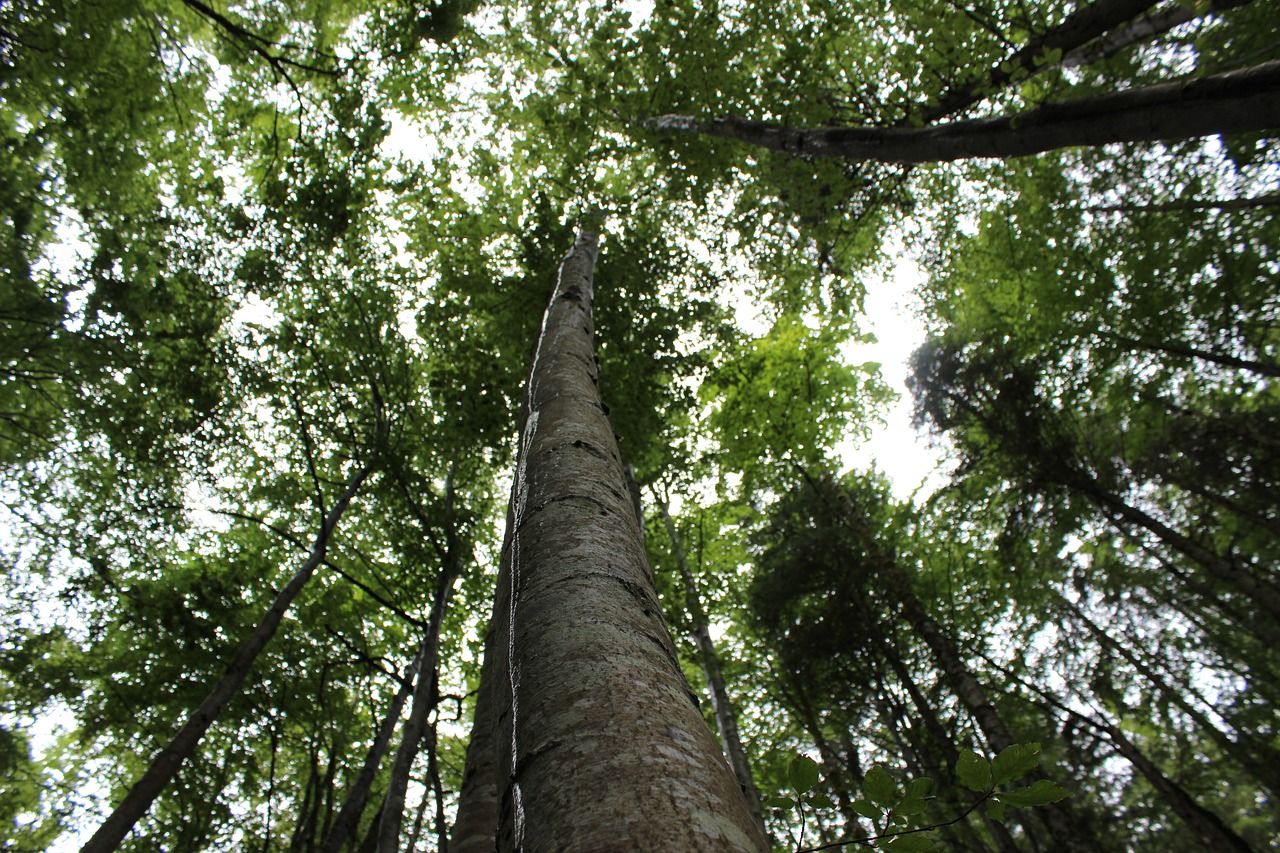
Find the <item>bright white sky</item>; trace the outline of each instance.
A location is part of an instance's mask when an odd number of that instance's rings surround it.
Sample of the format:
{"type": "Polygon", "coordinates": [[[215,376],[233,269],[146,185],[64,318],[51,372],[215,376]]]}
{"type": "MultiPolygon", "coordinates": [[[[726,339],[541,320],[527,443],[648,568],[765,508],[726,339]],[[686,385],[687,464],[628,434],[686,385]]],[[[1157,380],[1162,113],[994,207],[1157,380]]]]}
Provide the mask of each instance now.
{"type": "Polygon", "coordinates": [[[875,430],[870,440],[856,447],[851,447],[843,454],[845,466],[859,469],[876,468],[891,479],[895,497],[906,500],[924,484],[926,494],[939,486],[941,481],[936,475],[941,456],[939,448],[931,447],[927,436],[916,431],[911,425],[912,401],[906,385],[907,363],[912,353],[925,339],[924,327],[914,314],[919,304],[915,292],[924,274],[900,247],[899,258],[886,279],[868,282],[863,330],[875,335],[877,343],[857,345],[850,354],[855,362],[880,361],[883,378],[900,396],[888,412],[884,425],[875,430]]]}

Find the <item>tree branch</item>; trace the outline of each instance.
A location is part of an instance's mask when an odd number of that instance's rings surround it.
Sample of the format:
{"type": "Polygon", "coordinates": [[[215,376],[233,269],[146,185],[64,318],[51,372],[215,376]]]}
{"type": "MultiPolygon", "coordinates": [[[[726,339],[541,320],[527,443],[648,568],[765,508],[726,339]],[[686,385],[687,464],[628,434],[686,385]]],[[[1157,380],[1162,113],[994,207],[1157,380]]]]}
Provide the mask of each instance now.
{"type": "Polygon", "coordinates": [[[925,128],[833,127],[803,130],[746,119],[723,118],[704,121],[692,116],[669,115],[644,122],[654,129],[693,132],[742,142],[805,158],[825,157],[904,164],[943,162],[974,158],[1011,158],[1068,147],[1195,138],[1223,133],[1267,131],[1280,128],[1280,60],[1274,60],[1247,69],[1051,103],[1018,114],[960,121],[925,128]]]}

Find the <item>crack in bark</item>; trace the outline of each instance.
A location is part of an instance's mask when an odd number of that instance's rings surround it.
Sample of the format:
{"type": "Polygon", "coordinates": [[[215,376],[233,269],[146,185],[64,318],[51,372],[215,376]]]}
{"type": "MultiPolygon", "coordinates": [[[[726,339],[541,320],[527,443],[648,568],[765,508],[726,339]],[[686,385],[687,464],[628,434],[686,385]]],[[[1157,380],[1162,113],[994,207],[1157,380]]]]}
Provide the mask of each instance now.
{"type": "Polygon", "coordinates": [[[655,594],[651,595],[649,590],[645,586],[618,575],[609,572],[595,571],[588,571],[573,577],[583,579],[595,577],[605,577],[616,581],[623,586],[632,597],[637,599],[642,605],[646,616],[661,612],[661,605],[655,594]]]}
{"type": "Polygon", "coordinates": [[[566,494],[556,496],[530,507],[530,513],[520,520],[521,526],[529,521],[533,514],[539,513],[553,504],[574,500],[581,500],[599,506],[602,515],[618,514],[617,509],[596,498],[581,494],[566,494]]]}
{"type": "Polygon", "coordinates": [[[518,783],[518,779],[530,763],[545,753],[563,745],[564,741],[559,739],[553,739],[537,747],[518,757],[514,768],[509,778],[507,790],[510,791],[513,786],[518,783]]]}
{"type": "MultiPolygon", "coordinates": [[[[589,442],[579,439],[557,445],[547,449],[545,452],[550,453],[559,452],[567,448],[572,447],[585,450],[590,453],[603,460],[611,463],[616,461],[614,457],[601,448],[589,442]]],[[[610,489],[610,491],[616,494],[616,490],[610,489]]]]}

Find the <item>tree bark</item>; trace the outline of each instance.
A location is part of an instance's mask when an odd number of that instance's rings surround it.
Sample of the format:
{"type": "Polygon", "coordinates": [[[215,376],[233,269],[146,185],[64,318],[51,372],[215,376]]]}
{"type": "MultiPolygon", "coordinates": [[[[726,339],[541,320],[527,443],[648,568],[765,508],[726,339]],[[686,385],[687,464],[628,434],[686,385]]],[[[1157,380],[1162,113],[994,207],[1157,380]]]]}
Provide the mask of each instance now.
{"type": "Polygon", "coordinates": [[[1163,773],[1123,732],[1119,727],[1105,721],[1093,720],[1094,725],[1101,729],[1117,749],[1169,804],[1170,808],[1179,816],[1204,848],[1215,853],[1252,853],[1253,848],[1228,826],[1214,813],[1204,808],[1179,785],[1163,773]]]}
{"type": "Polygon", "coordinates": [[[1266,363],[1218,353],[1175,340],[1159,342],[1136,338],[1106,331],[1098,331],[1099,337],[1134,349],[1206,361],[1223,366],[1241,369],[1267,376],[1280,377],[1280,365],[1266,363]]]}
{"type": "Polygon", "coordinates": [[[372,470],[367,462],[355,474],[323,520],[309,557],[280,591],[254,630],[236,652],[223,676],[174,737],[153,759],[148,769],[111,814],[81,849],[81,853],[108,853],[114,851],[195,750],[206,732],[246,680],[257,657],[274,635],[285,613],[325,557],[330,537],[350,502],[372,470]]]}
{"type": "Polygon", "coordinates": [[[1082,475],[1067,485],[1077,489],[1102,509],[1113,513],[1126,521],[1137,525],[1153,534],[1162,542],[1200,565],[1216,578],[1256,604],[1274,620],[1280,623],[1280,589],[1270,582],[1237,565],[1231,560],[1174,530],[1140,509],[1130,505],[1086,475],[1082,475]]]}
{"type": "Polygon", "coordinates": [[[1144,15],[1090,43],[1068,51],[1057,65],[1064,68],[1080,67],[1104,60],[1133,45],[1169,31],[1175,27],[1209,14],[1246,5],[1252,0],[1210,0],[1206,3],[1196,3],[1170,2],[1144,15]]]}
{"type": "Polygon", "coordinates": [[[1020,684],[1040,696],[1044,703],[1041,707],[1051,706],[1103,734],[1114,746],[1168,803],[1173,812],[1181,819],[1193,833],[1197,841],[1213,853],[1253,853],[1253,848],[1228,826],[1215,814],[1202,806],[1173,780],[1168,778],[1124,733],[1120,727],[1105,719],[1099,719],[1073,709],[1038,687],[1028,684],[1005,668],[1004,674],[1011,683],[1020,684]]]}
{"type": "Polygon", "coordinates": [[[599,241],[592,231],[584,230],[563,262],[536,347],[526,389],[524,415],[501,570],[508,576],[498,599],[496,713],[500,799],[498,845],[499,851],[604,850],[673,853],[684,851],[768,851],[768,846],[684,679],[650,576],[615,439],[599,399],[592,335],[592,271],[599,241]]]}
{"type": "Polygon", "coordinates": [[[680,535],[670,514],[668,503],[654,492],[653,495],[672,546],[673,557],[684,589],[685,606],[692,623],[692,633],[698,650],[699,660],[707,680],[713,711],[725,754],[746,798],[749,810],[767,837],[759,796],[741,740],[736,713],[728,692],[713,639],[710,634],[708,617],[702,605],[695,579],[690,569],[680,535]]]}
{"type": "Polygon", "coordinates": [[[457,811],[448,844],[450,853],[491,853],[495,850],[498,816],[497,750],[495,738],[493,693],[497,679],[494,669],[497,657],[493,627],[487,631],[471,732],[467,748],[457,811]]]}
{"type": "Polygon", "coordinates": [[[1120,25],[1130,21],[1155,5],[1158,0],[1096,0],[1090,4],[1078,8],[1058,25],[1033,39],[1006,59],[989,69],[976,82],[943,94],[937,105],[923,111],[922,115],[925,125],[953,115],[983,100],[988,93],[1009,84],[1018,68],[1030,74],[1051,64],[1037,61],[1048,50],[1070,51],[1079,48],[1120,25]]]}
{"type": "Polygon", "coordinates": [[[893,127],[833,127],[805,130],[745,119],[725,118],[704,121],[691,116],[669,115],[647,121],[650,126],[729,139],[800,157],[874,161],[905,165],[975,158],[1011,158],[1076,146],[1097,146],[1112,143],[1187,139],[1226,133],[1268,131],[1280,127],[1280,59],[1246,69],[1046,104],[1021,113],[917,128],[893,127]]]}
{"type": "Polygon", "coordinates": [[[320,853],[340,853],[350,833],[355,827],[366,805],[382,759],[390,743],[404,706],[413,692],[414,680],[421,677],[426,641],[419,648],[411,665],[408,675],[393,698],[385,713],[374,740],[367,752],[362,766],[320,848],[320,853]]]}
{"type": "MultiPolygon", "coordinates": [[[[379,824],[379,853],[398,853],[409,775],[427,725],[427,716],[437,705],[438,679],[439,637],[446,608],[461,567],[461,556],[451,552],[438,580],[426,637],[423,641],[421,670],[414,690],[410,714],[402,730],[402,736],[394,760],[379,824]]],[[[450,483],[450,503],[453,488],[450,483]]],[[[457,543],[451,543],[451,551],[457,543]]]]}

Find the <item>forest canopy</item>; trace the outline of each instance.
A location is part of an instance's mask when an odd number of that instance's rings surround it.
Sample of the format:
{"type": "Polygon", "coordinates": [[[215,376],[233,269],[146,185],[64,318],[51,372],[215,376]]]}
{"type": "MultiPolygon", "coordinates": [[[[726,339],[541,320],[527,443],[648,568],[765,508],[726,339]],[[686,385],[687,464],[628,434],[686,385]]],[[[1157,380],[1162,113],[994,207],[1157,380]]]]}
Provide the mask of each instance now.
{"type": "Polygon", "coordinates": [[[1278,0],[982,0],[669,0],[575,3],[486,0],[9,0],[0,14],[0,850],[344,851],[678,850],[1261,851],[1280,846],[1280,7],[1278,0]],[[926,332],[902,390],[858,350],[871,339],[867,299],[907,264],[922,272],[910,299],[926,332]],[[895,459],[851,463],[901,393],[909,394],[919,440],[941,458],[927,490],[892,481],[895,459]]]}

